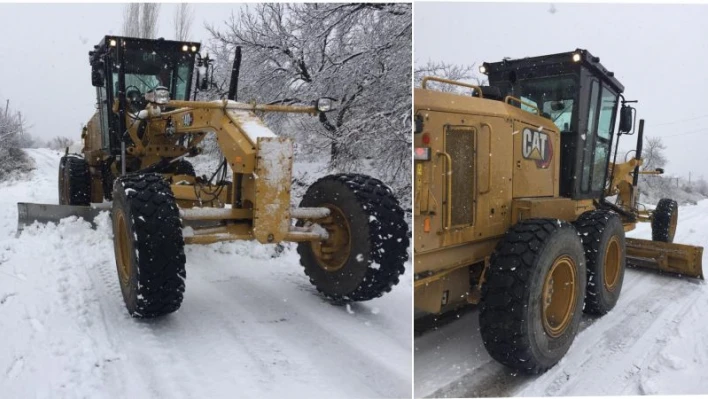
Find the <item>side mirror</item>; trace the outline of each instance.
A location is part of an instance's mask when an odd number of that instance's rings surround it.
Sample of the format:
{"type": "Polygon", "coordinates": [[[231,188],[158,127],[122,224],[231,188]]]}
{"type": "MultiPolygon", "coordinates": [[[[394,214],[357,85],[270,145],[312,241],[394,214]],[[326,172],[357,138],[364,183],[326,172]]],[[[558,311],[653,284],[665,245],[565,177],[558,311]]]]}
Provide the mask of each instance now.
{"type": "Polygon", "coordinates": [[[208,90],[209,88],[208,71],[203,78],[201,78],[199,85],[199,89],[203,91],[208,90]]]}
{"type": "Polygon", "coordinates": [[[92,85],[95,87],[103,87],[104,85],[104,79],[102,71],[103,63],[99,63],[101,64],[93,65],[92,70],[92,85]]]}
{"type": "Polygon", "coordinates": [[[633,122],[632,107],[626,105],[622,105],[620,112],[619,132],[625,133],[629,133],[632,129],[633,122]]]}

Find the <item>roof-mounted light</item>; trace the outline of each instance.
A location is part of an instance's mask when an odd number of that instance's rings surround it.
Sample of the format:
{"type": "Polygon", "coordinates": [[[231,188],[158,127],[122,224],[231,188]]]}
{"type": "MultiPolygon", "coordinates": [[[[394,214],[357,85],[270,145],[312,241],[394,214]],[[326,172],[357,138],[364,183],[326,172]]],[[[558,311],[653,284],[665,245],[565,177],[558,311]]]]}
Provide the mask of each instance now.
{"type": "Polygon", "coordinates": [[[112,47],[116,47],[117,43],[118,42],[114,39],[112,39],[109,41],[109,45],[112,47]]]}
{"type": "Polygon", "coordinates": [[[579,62],[581,59],[581,54],[579,53],[574,53],[572,56],[573,63],[574,62],[579,62]]]}
{"type": "Polygon", "coordinates": [[[189,50],[189,46],[185,44],[185,45],[182,46],[182,51],[187,52],[189,50]]]}
{"type": "Polygon", "coordinates": [[[191,51],[194,52],[198,51],[197,50],[197,46],[196,45],[192,45],[191,47],[191,51]]]}
{"type": "Polygon", "coordinates": [[[483,74],[487,74],[487,69],[485,65],[481,65],[479,68],[479,72],[483,74]]]}

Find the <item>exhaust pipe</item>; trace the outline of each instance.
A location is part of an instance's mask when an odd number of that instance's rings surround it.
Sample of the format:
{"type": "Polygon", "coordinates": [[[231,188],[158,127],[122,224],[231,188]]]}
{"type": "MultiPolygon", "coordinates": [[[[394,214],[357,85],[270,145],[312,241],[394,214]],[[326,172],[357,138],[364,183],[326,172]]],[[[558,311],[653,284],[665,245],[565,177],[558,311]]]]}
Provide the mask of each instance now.
{"type": "Polygon", "coordinates": [[[238,83],[240,71],[241,57],[241,47],[237,45],[235,52],[235,56],[233,65],[231,75],[229,90],[227,99],[231,100],[236,101],[237,97],[238,83]]]}

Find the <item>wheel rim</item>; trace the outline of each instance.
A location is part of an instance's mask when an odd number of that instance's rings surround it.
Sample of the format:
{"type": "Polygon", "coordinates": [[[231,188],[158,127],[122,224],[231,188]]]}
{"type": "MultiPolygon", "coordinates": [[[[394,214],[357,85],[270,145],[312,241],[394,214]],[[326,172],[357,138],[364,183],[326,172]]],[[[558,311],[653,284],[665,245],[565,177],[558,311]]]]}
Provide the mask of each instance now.
{"type": "Polygon", "coordinates": [[[323,241],[314,241],[311,243],[313,252],[318,263],[323,269],[329,272],[337,271],[343,267],[350,255],[351,249],[351,230],[347,219],[341,209],[336,206],[329,204],[324,204],[323,206],[330,209],[330,216],[317,222],[328,232],[328,239],[323,241]]]}
{"type": "Polygon", "coordinates": [[[567,329],[573,317],[573,312],[576,302],[576,291],[577,279],[575,262],[568,255],[563,255],[555,260],[545,279],[543,289],[543,306],[542,316],[544,328],[547,334],[553,337],[558,337],[567,329]]]}
{"type": "Polygon", "coordinates": [[[121,211],[116,211],[117,223],[117,230],[116,234],[117,244],[117,262],[119,277],[123,286],[127,286],[132,272],[130,241],[124,213],[121,211]]]}
{"type": "Polygon", "coordinates": [[[619,241],[617,236],[612,236],[607,246],[604,259],[604,286],[609,291],[614,291],[618,282],[621,267],[620,262],[621,257],[619,241]]]}

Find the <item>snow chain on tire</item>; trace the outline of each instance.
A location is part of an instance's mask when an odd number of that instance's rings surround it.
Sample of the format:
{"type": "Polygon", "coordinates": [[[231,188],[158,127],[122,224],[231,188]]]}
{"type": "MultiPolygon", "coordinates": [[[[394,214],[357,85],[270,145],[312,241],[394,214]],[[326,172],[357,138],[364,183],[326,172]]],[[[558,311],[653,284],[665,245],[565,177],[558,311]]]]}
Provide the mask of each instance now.
{"type": "Polygon", "coordinates": [[[59,172],[60,176],[59,181],[59,203],[63,205],[89,205],[91,201],[91,176],[89,171],[87,162],[82,158],[75,156],[65,156],[60,159],[59,172]]]}
{"type": "Polygon", "coordinates": [[[662,242],[672,243],[674,238],[678,213],[678,206],[677,202],[671,199],[664,198],[660,200],[652,215],[651,225],[652,229],[652,240],[662,242]]]}
{"type": "MultiPolygon", "coordinates": [[[[309,187],[300,204],[301,207],[310,207],[333,206],[340,210],[346,219],[349,230],[350,252],[337,270],[326,270],[316,256],[311,242],[298,243],[298,250],[304,270],[311,282],[320,293],[337,302],[364,301],[379,297],[388,292],[399,282],[399,276],[405,272],[404,263],[408,260],[407,249],[409,245],[408,228],[404,218],[404,213],[389,187],[379,180],[361,174],[338,174],[321,178],[309,187]]],[[[299,221],[298,225],[302,226],[304,221],[299,221]]]]}
{"type": "Polygon", "coordinates": [[[186,276],[184,246],[178,207],[169,185],[159,174],[146,174],[142,175],[127,175],[116,179],[113,191],[113,223],[116,260],[121,288],[128,312],[134,317],[147,318],[156,317],[176,311],[182,303],[186,276]],[[126,278],[121,277],[120,217],[125,228],[127,249],[125,259],[130,267],[125,274],[126,278]]]}

